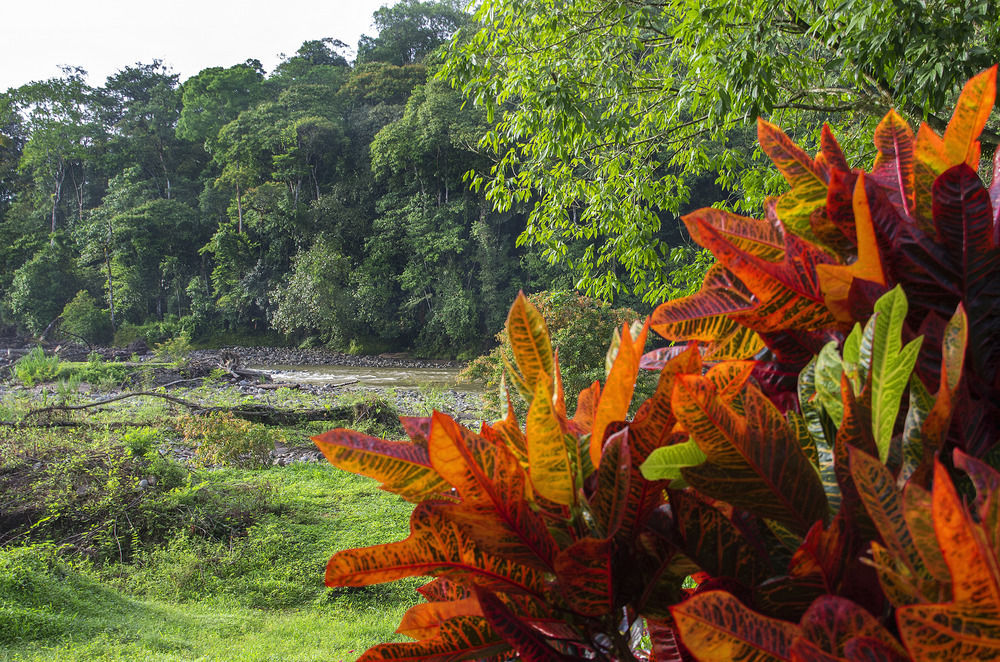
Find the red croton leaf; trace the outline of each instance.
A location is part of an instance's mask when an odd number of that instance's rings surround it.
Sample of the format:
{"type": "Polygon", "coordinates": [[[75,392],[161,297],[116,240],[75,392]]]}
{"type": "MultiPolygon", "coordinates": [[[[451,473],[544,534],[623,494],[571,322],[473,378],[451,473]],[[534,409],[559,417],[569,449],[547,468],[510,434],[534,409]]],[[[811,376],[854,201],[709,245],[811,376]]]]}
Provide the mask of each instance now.
{"type": "Polygon", "coordinates": [[[519,617],[507,607],[502,600],[495,595],[481,588],[477,588],[475,592],[485,618],[496,632],[517,651],[519,659],[529,662],[567,662],[571,660],[551,646],[540,633],[519,617]]]}
{"type": "Polygon", "coordinates": [[[541,597],[545,591],[545,572],[519,562],[484,551],[467,532],[465,526],[447,518],[448,505],[461,509],[461,505],[438,502],[423,502],[416,507],[411,516],[409,537],[402,541],[364,548],[345,550],[334,555],[327,564],[326,581],[327,586],[363,586],[413,576],[438,576],[463,577],[469,582],[486,586],[501,591],[525,593],[541,597]]]}
{"type": "Polygon", "coordinates": [[[474,659],[487,661],[494,660],[498,661],[510,658],[511,646],[500,637],[488,624],[484,617],[462,616],[444,622],[434,637],[416,642],[382,644],[371,648],[358,658],[358,662],[458,662],[462,660],[474,659]]]}
{"type": "Polygon", "coordinates": [[[877,127],[875,133],[875,144],[878,151],[871,176],[888,191],[889,199],[904,212],[904,216],[908,219],[913,218],[915,206],[914,179],[915,144],[912,130],[903,118],[894,110],[890,110],[877,127]]]}
{"type": "MultiPolygon", "coordinates": [[[[870,649],[880,648],[884,651],[870,660],[901,661],[907,659],[905,652],[899,642],[868,611],[849,600],[831,594],[817,599],[804,614],[800,623],[803,637],[795,642],[807,641],[826,654],[837,660],[858,660],[863,658],[854,657],[850,649],[857,644],[858,640],[865,640],[865,646],[870,649]],[[874,646],[869,642],[878,642],[874,646]]],[[[803,661],[811,658],[802,656],[803,661]]]]}
{"type": "Polygon", "coordinates": [[[605,537],[613,537],[620,529],[628,511],[631,492],[630,485],[632,478],[632,461],[628,438],[628,428],[624,428],[610,437],[605,446],[597,476],[597,487],[590,500],[590,507],[598,527],[605,537]]]}
{"type": "Polygon", "coordinates": [[[599,617],[608,613],[613,605],[614,589],[611,567],[612,543],[607,539],[597,539],[588,537],[580,540],[562,551],[557,558],[555,565],[559,588],[562,597],[570,609],[583,616],[599,617]]]}
{"type": "Polygon", "coordinates": [[[432,466],[425,441],[412,442],[387,441],[347,429],[336,429],[312,438],[330,463],[341,469],[373,478],[381,482],[381,488],[395,493],[409,501],[419,502],[429,498],[443,498],[452,488],[432,466]]]}
{"type": "Polygon", "coordinates": [[[751,543],[731,520],[719,510],[707,502],[695,491],[670,491],[670,501],[676,526],[680,530],[684,543],[684,552],[710,575],[734,578],[747,588],[752,588],[769,575],[769,565],[766,556],[751,543]]]}
{"type": "Polygon", "coordinates": [[[646,622],[651,641],[650,662],[688,662],[693,659],[690,655],[681,645],[674,625],[666,621],[647,619],[646,622]]]}

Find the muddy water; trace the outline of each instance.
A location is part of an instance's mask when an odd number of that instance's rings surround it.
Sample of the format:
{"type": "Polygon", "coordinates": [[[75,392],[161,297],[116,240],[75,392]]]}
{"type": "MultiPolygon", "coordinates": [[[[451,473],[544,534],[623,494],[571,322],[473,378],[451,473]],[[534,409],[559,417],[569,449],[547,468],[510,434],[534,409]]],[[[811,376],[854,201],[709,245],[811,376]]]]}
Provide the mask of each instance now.
{"type": "Polygon", "coordinates": [[[482,392],[482,385],[475,383],[458,384],[457,379],[460,369],[437,367],[416,368],[313,365],[269,365],[252,367],[268,371],[275,382],[284,382],[323,385],[353,384],[361,387],[410,389],[424,387],[470,392],[482,392]]]}

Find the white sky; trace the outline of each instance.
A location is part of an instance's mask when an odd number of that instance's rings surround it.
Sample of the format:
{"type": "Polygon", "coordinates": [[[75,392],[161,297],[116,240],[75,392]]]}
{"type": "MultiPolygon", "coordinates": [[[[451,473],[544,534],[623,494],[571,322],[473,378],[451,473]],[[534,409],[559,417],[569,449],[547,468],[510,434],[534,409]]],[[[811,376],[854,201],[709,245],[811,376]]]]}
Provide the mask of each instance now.
{"type": "Polygon", "coordinates": [[[154,57],[165,61],[183,80],[210,66],[230,66],[255,57],[269,74],[278,63],[280,53],[292,55],[305,40],[331,37],[342,40],[354,49],[361,34],[375,35],[371,14],[381,6],[395,4],[398,0],[177,0],[154,2],[146,0],[2,0],[3,9],[0,13],[0,91],[32,81],[60,76],[59,65],[81,66],[88,71],[91,85],[102,85],[108,75],[137,62],[149,63],[154,57]]]}

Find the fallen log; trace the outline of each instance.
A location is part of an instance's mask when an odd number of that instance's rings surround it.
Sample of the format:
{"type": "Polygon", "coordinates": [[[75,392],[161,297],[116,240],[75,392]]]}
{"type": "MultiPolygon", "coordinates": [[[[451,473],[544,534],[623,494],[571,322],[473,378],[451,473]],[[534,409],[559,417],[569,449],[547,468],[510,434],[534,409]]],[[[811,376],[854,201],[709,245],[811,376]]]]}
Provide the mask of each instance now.
{"type": "MultiPolygon", "coordinates": [[[[246,404],[232,407],[214,406],[162,393],[146,391],[134,391],[79,405],[55,405],[29,410],[20,422],[2,422],[2,424],[26,427],[56,427],[53,422],[28,423],[29,420],[46,414],[84,410],[135,397],[149,397],[162,399],[190,410],[195,415],[206,415],[217,412],[226,413],[239,418],[268,425],[292,425],[312,421],[358,420],[367,419],[391,426],[398,422],[398,416],[392,406],[382,400],[303,410],[277,408],[266,404],[246,404]]],[[[65,421],[57,425],[68,426],[71,422],[65,421]]]]}

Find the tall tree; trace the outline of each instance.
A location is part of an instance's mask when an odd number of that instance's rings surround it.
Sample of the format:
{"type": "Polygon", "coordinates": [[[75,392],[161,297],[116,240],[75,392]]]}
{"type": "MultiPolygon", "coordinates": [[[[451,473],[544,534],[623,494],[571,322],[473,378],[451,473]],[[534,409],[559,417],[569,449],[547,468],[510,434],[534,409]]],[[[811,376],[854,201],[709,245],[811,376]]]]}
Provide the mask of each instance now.
{"type": "Polygon", "coordinates": [[[260,62],[254,59],[228,68],[214,67],[205,69],[186,81],[182,87],[182,110],[176,126],[177,137],[203,144],[214,139],[223,126],[236,118],[240,113],[266,98],[267,93],[264,84],[264,73],[260,62]]]}
{"type": "Polygon", "coordinates": [[[55,232],[60,223],[67,185],[71,186],[69,212],[70,216],[82,221],[90,169],[87,159],[88,151],[104,140],[104,130],[98,119],[93,89],[85,83],[86,72],[82,69],[66,67],[62,77],[27,84],[16,90],[15,98],[31,138],[24,145],[20,168],[32,178],[41,191],[46,192],[50,202],[48,217],[51,232],[55,232]]]}
{"type": "Polygon", "coordinates": [[[458,0],[448,0],[433,2],[426,2],[419,0],[402,0],[396,4],[379,8],[374,14],[374,22],[379,31],[377,37],[361,36],[358,47],[358,63],[381,62],[399,65],[420,63],[431,53],[448,40],[469,18],[462,10],[463,3],[458,0]]]}

